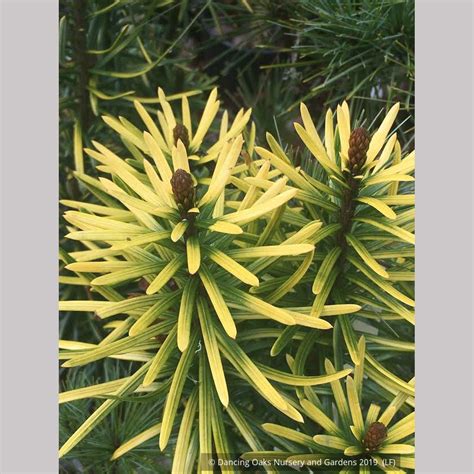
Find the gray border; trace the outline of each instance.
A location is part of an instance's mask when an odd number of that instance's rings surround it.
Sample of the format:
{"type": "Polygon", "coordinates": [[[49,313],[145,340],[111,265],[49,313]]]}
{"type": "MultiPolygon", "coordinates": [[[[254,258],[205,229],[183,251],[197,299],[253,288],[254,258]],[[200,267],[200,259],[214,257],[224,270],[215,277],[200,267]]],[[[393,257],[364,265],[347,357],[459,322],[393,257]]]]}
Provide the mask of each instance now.
{"type": "MultiPolygon", "coordinates": [[[[56,260],[57,240],[57,6],[55,1],[3,0],[1,10],[2,99],[0,111],[2,120],[1,192],[2,294],[1,361],[2,391],[0,472],[57,472],[57,321],[55,317],[57,292],[56,260]],[[24,286],[33,281],[25,299],[24,286]],[[28,189],[28,195],[19,192],[28,189]]],[[[472,225],[468,222],[473,216],[470,178],[472,174],[472,3],[468,0],[416,0],[416,20],[417,188],[417,473],[472,473],[472,338],[472,225]],[[456,84],[449,91],[449,96],[440,94],[447,84],[456,84]],[[444,248],[449,241],[449,253],[440,254],[439,249],[444,248]],[[439,274],[440,258],[446,266],[439,274]]]]}
{"type": "Polygon", "coordinates": [[[473,468],[472,459],[473,438],[472,433],[473,366],[472,361],[472,224],[473,211],[472,200],[472,64],[473,54],[472,31],[472,2],[468,0],[417,0],[416,5],[416,146],[417,151],[416,250],[417,277],[416,282],[417,324],[416,337],[417,409],[416,413],[417,433],[416,443],[417,472],[431,474],[436,472],[459,473],[471,473],[473,468]]]}
{"type": "Polygon", "coordinates": [[[1,261],[2,291],[0,299],[2,316],[1,331],[1,375],[2,379],[0,429],[1,435],[0,472],[5,473],[53,473],[58,471],[57,462],[58,433],[57,418],[57,366],[57,257],[58,141],[57,121],[58,113],[58,37],[58,13],[56,0],[9,0],[1,2],[1,52],[2,70],[0,76],[2,91],[0,112],[2,121],[1,152],[1,261]]]}

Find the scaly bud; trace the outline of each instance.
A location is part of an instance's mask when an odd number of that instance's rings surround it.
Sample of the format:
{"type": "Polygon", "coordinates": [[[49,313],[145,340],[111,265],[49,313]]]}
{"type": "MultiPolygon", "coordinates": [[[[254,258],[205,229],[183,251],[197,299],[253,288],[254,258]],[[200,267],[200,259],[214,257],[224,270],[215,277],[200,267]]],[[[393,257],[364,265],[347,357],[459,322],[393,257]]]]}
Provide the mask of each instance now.
{"type": "Polygon", "coordinates": [[[379,448],[387,436],[387,428],[383,423],[379,422],[373,422],[369,427],[367,431],[363,440],[363,445],[366,451],[372,452],[379,448]]]}
{"type": "Polygon", "coordinates": [[[353,130],[350,136],[349,141],[349,167],[353,175],[357,174],[361,170],[365,163],[367,158],[367,152],[369,147],[370,141],[370,137],[366,129],[361,127],[353,130]]]}
{"type": "Polygon", "coordinates": [[[173,130],[173,134],[174,144],[176,145],[179,138],[181,140],[186,149],[189,147],[189,134],[187,128],[183,125],[179,123],[177,123],[173,130]]]}
{"type": "Polygon", "coordinates": [[[170,181],[175,201],[185,212],[194,207],[195,207],[194,202],[195,192],[191,175],[182,169],[177,169],[173,174],[170,181]]]}

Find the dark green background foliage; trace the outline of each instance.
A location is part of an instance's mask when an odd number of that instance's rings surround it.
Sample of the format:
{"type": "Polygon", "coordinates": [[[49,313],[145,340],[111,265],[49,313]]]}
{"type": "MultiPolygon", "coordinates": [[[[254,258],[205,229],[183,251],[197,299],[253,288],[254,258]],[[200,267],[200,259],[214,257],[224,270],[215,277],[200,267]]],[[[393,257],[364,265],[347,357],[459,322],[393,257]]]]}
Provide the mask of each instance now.
{"type": "MultiPolygon", "coordinates": [[[[197,89],[206,90],[217,84],[224,107],[235,111],[242,107],[254,107],[253,117],[258,131],[284,134],[297,116],[297,107],[303,99],[316,117],[320,117],[327,106],[333,107],[344,99],[351,99],[351,111],[357,116],[363,113],[372,118],[382,109],[400,100],[403,108],[398,121],[408,120],[402,130],[408,132],[413,124],[414,54],[414,2],[394,0],[289,0],[285,1],[251,0],[252,13],[238,0],[223,1],[182,0],[116,1],[107,6],[107,2],[62,0],[60,6],[60,98],[61,162],[72,167],[71,124],[79,118],[86,137],[98,137],[105,126],[93,117],[105,113],[125,116],[133,106],[131,96],[155,98],[158,85],[170,94],[197,89]]],[[[203,104],[202,94],[192,100],[203,104]]]]}
{"type": "MultiPolygon", "coordinates": [[[[145,403],[130,402],[125,401],[119,405],[119,409],[113,412],[104,422],[100,424],[94,435],[84,441],[70,458],[61,461],[60,472],[64,473],[79,472],[101,473],[106,472],[121,472],[125,473],[143,470],[139,472],[169,472],[170,461],[161,454],[156,442],[152,440],[131,451],[128,455],[121,458],[111,465],[110,458],[115,449],[122,444],[124,440],[135,436],[155,423],[155,413],[162,407],[159,402],[145,403]]],[[[104,382],[126,376],[132,363],[121,365],[115,362],[105,364],[100,371],[98,366],[95,372],[91,370],[70,371],[63,388],[67,389],[78,388],[99,382],[104,382]]],[[[100,404],[101,400],[84,399],[71,403],[61,405],[59,435],[63,442],[100,404]]]]}
{"type": "MultiPolygon", "coordinates": [[[[133,98],[148,98],[150,107],[157,104],[157,88],[161,87],[169,95],[193,90],[206,91],[217,85],[223,106],[233,114],[242,107],[253,107],[252,118],[257,127],[257,144],[262,142],[267,130],[289,147],[288,154],[296,160],[302,160],[296,150],[304,148],[293,130],[293,122],[299,119],[298,103],[304,100],[321,126],[327,106],[333,108],[344,99],[350,100],[352,114],[360,124],[368,125],[398,100],[402,104],[396,125],[401,145],[412,150],[414,91],[414,2],[393,0],[250,0],[243,2],[236,0],[109,0],[59,0],[60,159],[59,163],[60,195],[62,199],[88,200],[90,191],[73,179],[74,161],[74,126],[80,127],[83,146],[90,146],[90,140],[95,139],[113,148],[111,133],[99,117],[104,114],[133,117],[133,98]]],[[[159,408],[152,403],[126,402],[61,463],[62,472],[168,472],[168,461],[160,452],[156,442],[148,442],[113,465],[107,460],[118,445],[156,422],[153,413],[159,408]]],[[[116,361],[112,363],[92,365],[86,371],[59,371],[63,390],[126,376],[129,363],[116,361]]],[[[102,330],[93,317],[63,314],[60,321],[60,338],[100,342],[102,330]]],[[[60,406],[61,445],[100,401],[82,401],[60,406]]],[[[82,286],[61,286],[61,299],[84,299],[88,296],[82,286]]],[[[190,96],[191,110],[201,110],[207,97],[207,92],[190,96]]],[[[86,173],[96,175],[92,161],[85,157],[86,173]]],[[[70,252],[74,243],[61,238],[61,246],[70,252]]],[[[67,233],[61,220],[60,236],[67,233]]],[[[304,157],[301,164],[308,166],[304,157]]]]}

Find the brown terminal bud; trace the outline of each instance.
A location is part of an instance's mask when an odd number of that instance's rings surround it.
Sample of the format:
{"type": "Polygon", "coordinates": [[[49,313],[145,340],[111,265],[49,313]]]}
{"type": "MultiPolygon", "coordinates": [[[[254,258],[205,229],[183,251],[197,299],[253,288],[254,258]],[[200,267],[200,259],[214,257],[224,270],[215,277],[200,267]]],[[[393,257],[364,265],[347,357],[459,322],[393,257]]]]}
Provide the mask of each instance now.
{"type": "Polygon", "coordinates": [[[361,170],[365,163],[367,158],[367,152],[369,147],[370,141],[370,136],[365,128],[360,127],[353,130],[350,136],[349,141],[349,167],[352,173],[355,174],[361,170]]]}
{"type": "Polygon", "coordinates": [[[363,440],[363,445],[366,451],[372,452],[379,448],[386,438],[387,436],[387,428],[383,423],[379,422],[373,422],[369,427],[367,431],[363,440]]]}
{"type": "Polygon", "coordinates": [[[179,123],[177,123],[173,130],[173,134],[174,144],[177,145],[178,139],[180,139],[187,150],[189,146],[189,134],[187,128],[183,125],[179,123]]]}
{"type": "Polygon", "coordinates": [[[182,169],[177,169],[173,174],[170,181],[175,201],[185,212],[194,207],[195,207],[194,202],[195,192],[192,178],[190,174],[182,169]]]}

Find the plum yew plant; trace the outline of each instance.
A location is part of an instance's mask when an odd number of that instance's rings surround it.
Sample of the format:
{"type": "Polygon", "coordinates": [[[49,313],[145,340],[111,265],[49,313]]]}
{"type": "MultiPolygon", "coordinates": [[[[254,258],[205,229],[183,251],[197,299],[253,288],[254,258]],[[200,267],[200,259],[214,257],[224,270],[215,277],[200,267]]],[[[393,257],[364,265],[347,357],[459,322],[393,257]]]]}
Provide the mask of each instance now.
{"type": "Polygon", "coordinates": [[[64,368],[80,367],[110,359],[130,362],[128,376],[60,393],[61,404],[88,398],[103,399],[98,408],[72,433],[60,449],[60,457],[67,455],[122,402],[144,404],[151,399],[158,408],[155,424],[124,440],[109,454],[112,463],[154,438],[175,473],[212,470],[206,461],[214,453],[251,453],[255,456],[277,449],[279,456],[323,456],[340,452],[350,456],[403,455],[403,469],[413,469],[413,426],[414,406],[413,351],[414,199],[413,188],[414,152],[404,156],[392,128],[399,106],[393,106],[375,132],[372,124],[352,123],[347,103],[338,106],[336,127],[330,109],[327,113],[323,142],[305,105],[301,105],[302,124],[295,123],[296,131],[315,160],[302,170],[272,135],[267,134],[268,148],[255,146],[255,125],[249,125],[251,110],[240,110],[232,122],[225,110],[217,121],[220,103],[213,89],[199,120],[183,94],[179,114],[159,88],[158,97],[161,108],[154,119],[150,108],[134,101],[141,127],[122,117],[103,116],[105,123],[117,132],[125,148],[93,142],[94,149],[84,149],[102,175],[97,178],[76,172],[76,176],[92,193],[87,202],[65,200],[68,238],[79,242],[85,249],[61,254],[69,283],[86,287],[90,299],[60,301],[61,312],[94,312],[104,326],[100,342],[60,340],[60,357],[64,368]]]}
{"type": "MultiPolygon", "coordinates": [[[[308,418],[318,425],[322,433],[312,437],[290,428],[270,423],[264,424],[263,428],[268,432],[303,447],[294,447],[292,451],[274,451],[247,453],[242,457],[274,459],[282,458],[295,462],[321,460],[325,466],[331,466],[331,455],[343,454],[349,458],[366,454],[366,466],[390,466],[390,454],[399,456],[398,464],[400,468],[414,469],[414,440],[415,420],[413,411],[403,417],[396,423],[392,423],[395,416],[405,402],[412,403],[406,393],[400,392],[394,397],[382,413],[380,405],[370,402],[364,418],[361,397],[363,396],[365,340],[363,335],[359,341],[357,349],[360,363],[355,365],[354,376],[346,377],[346,390],[344,390],[340,380],[331,381],[331,388],[335,409],[323,405],[315,393],[309,387],[304,398],[300,399],[301,408],[308,418]],[[307,454],[292,454],[303,451],[307,454]]],[[[325,367],[328,374],[334,373],[334,368],[331,362],[326,358],[325,367]]],[[[352,464],[357,468],[344,470],[344,472],[359,472],[359,464],[352,464]]]]}
{"type": "MultiPolygon", "coordinates": [[[[352,301],[365,307],[356,316],[371,321],[398,321],[402,319],[410,324],[397,324],[396,331],[405,333],[412,339],[414,320],[413,308],[414,254],[414,211],[413,176],[415,157],[414,151],[403,157],[396,133],[388,134],[399,110],[398,103],[390,109],[380,126],[372,135],[363,126],[352,129],[348,104],[344,102],[337,110],[337,135],[334,130],[333,113],[329,109],[326,116],[324,146],[305,105],[301,104],[302,125],[295,122],[296,131],[317,162],[316,177],[291,166],[288,158],[271,135],[267,133],[267,139],[272,151],[257,146],[256,152],[289,178],[291,186],[298,189],[297,197],[305,210],[305,215],[324,224],[316,240],[321,262],[306,274],[312,283],[313,299],[310,316],[319,317],[326,302],[352,301]]],[[[349,315],[336,318],[353,363],[358,364],[356,329],[349,315]]],[[[364,354],[371,371],[382,375],[387,372],[380,363],[369,354],[364,354]]],[[[392,390],[408,386],[392,373],[389,382],[392,390]]],[[[267,189],[272,183],[268,180],[251,180],[262,189],[267,189]]],[[[294,329],[288,328],[284,337],[288,341],[294,329]]]]}

